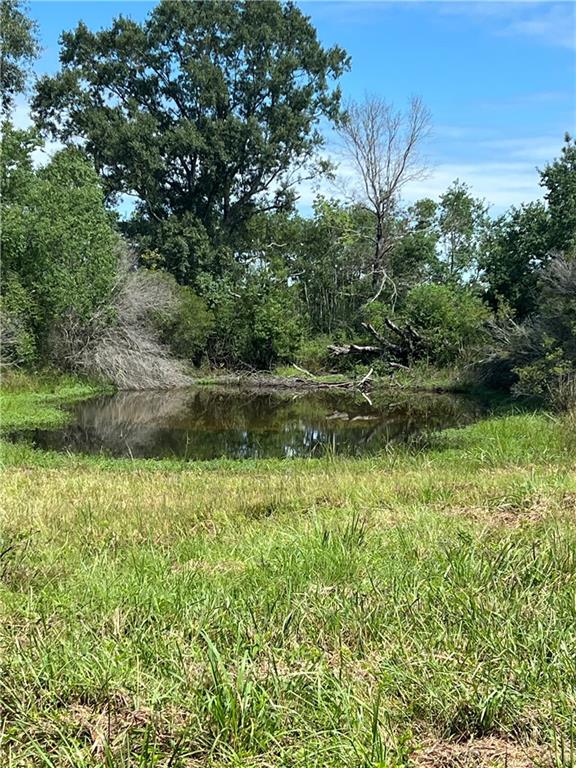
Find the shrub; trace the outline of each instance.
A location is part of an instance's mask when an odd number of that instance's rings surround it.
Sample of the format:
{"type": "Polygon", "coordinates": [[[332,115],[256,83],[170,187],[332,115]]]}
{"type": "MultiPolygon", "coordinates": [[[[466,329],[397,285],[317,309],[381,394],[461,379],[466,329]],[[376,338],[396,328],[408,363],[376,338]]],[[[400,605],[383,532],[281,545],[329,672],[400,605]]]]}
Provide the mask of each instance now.
{"type": "Polygon", "coordinates": [[[552,258],[542,275],[539,285],[539,311],[532,317],[520,324],[505,319],[492,327],[492,348],[489,355],[474,367],[473,374],[476,381],[495,387],[512,389],[516,394],[542,397],[555,409],[567,409],[573,405],[574,381],[576,377],[576,258],[557,256],[552,258]]]}
{"type": "Polygon", "coordinates": [[[28,366],[32,364],[36,357],[36,342],[32,327],[36,308],[32,298],[23,286],[15,273],[11,272],[2,277],[2,294],[0,298],[0,344],[2,365],[21,365],[28,366]]]}
{"type": "Polygon", "coordinates": [[[229,278],[207,281],[203,285],[203,295],[214,316],[214,328],[208,340],[208,356],[213,364],[236,365],[268,369],[277,363],[292,361],[302,338],[303,322],[297,299],[296,289],[266,270],[260,270],[246,276],[236,284],[229,278]]]}
{"type": "Polygon", "coordinates": [[[248,351],[250,362],[258,367],[262,366],[268,368],[277,362],[286,362],[293,359],[302,337],[302,321],[296,305],[295,294],[291,289],[283,285],[271,285],[263,285],[263,289],[256,288],[252,329],[252,334],[249,345],[248,351]]]}
{"type": "Polygon", "coordinates": [[[461,356],[467,357],[488,337],[486,324],[490,316],[490,312],[478,297],[469,290],[458,286],[426,284],[413,288],[408,294],[400,316],[401,321],[411,326],[423,337],[423,351],[431,362],[441,365],[449,365],[461,356]]]}
{"type": "Polygon", "coordinates": [[[198,366],[206,351],[208,339],[214,328],[215,322],[214,316],[208,307],[206,302],[188,287],[174,285],[175,300],[173,306],[159,315],[158,320],[162,339],[178,357],[188,360],[198,366]]]}
{"type": "Polygon", "coordinates": [[[314,373],[318,373],[324,371],[333,365],[328,348],[334,341],[332,337],[326,336],[318,336],[312,339],[307,339],[301,342],[295,355],[295,360],[298,364],[314,373]]]}
{"type": "MultiPolygon", "coordinates": [[[[26,182],[3,202],[2,254],[5,273],[16,276],[3,287],[4,304],[27,303],[28,322],[18,333],[30,352],[36,346],[45,359],[69,368],[69,358],[78,352],[94,315],[109,303],[117,274],[119,240],[104,206],[104,197],[96,172],[78,149],[72,148],[58,153],[47,166],[33,173],[23,174],[26,182]]],[[[17,169],[5,168],[5,172],[18,176],[17,169]]],[[[23,315],[12,312],[12,319],[23,315]]]]}
{"type": "Polygon", "coordinates": [[[173,278],[165,274],[136,268],[128,257],[121,260],[119,266],[119,277],[109,306],[114,316],[113,322],[101,323],[95,318],[83,348],[74,360],[74,367],[92,377],[110,382],[121,389],[135,390],[148,389],[162,389],[189,385],[193,383],[180,360],[174,359],[167,345],[163,344],[158,324],[158,315],[171,315],[177,305],[177,286],[173,278]]]}

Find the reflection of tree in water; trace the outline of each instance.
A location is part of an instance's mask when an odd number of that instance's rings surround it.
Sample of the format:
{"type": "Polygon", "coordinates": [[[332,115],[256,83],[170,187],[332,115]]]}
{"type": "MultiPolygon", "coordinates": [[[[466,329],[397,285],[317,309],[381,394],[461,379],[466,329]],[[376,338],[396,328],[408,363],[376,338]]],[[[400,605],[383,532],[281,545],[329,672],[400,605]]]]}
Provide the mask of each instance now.
{"type": "Polygon", "coordinates": [[[355,455],[375,452],[391,442],[403,441],[416,432],[471,422],[483,411],[479,403],[465,398],[446,395],[406,394],[391,399],[390,393],[372,394],[372,405],[358,394],[332,390],[281,393],[252,389],[201,388],[166,392],[126,392],[85,402],[76,407],[76,422],[59,430],[35,432],[35,439],[41,447],[78,452],[102,452],[116,456],[153,457],[175,456],[202,459],[226,456],[237,458],[251,457],[320,455],[326,451],[355,455]]]}

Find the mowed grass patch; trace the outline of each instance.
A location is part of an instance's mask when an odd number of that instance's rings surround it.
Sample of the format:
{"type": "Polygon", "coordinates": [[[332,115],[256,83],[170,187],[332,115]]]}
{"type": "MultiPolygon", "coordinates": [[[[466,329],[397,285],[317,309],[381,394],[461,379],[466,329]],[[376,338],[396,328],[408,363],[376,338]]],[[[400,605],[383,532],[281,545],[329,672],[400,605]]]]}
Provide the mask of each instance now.
{"type": "Polygon", "coordinates": [[[445,755],[487,754],[485,765],[508,765],[508,755],[536,755],[541,764],[569,765],[574,755],[576,694],[576,552],[574,452],[564,423],[536,413],[483,421],[468,428],[430,436],[417,445],[367,460],[344,460],[186,463],[125,461],[41,453],[24,446],[9,446],[3,475],[2,540],[0,548],[0,763],[10,766],[404,766],[446,760],[445,755]]]}

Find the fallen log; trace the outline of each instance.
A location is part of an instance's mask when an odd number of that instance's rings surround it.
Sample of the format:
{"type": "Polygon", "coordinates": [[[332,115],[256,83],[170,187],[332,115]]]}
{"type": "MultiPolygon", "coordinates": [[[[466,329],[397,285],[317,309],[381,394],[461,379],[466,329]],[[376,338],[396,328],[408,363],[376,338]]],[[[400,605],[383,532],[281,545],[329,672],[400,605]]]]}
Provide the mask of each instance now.
{"type": "Polygon", "coordinates": [[[334,357],[356,353],[357,354],[377,355],[382,354],[383,351],[381,347],[366,345],[348,344],[346,345],[329,345],[328,349],[334,357]]]}

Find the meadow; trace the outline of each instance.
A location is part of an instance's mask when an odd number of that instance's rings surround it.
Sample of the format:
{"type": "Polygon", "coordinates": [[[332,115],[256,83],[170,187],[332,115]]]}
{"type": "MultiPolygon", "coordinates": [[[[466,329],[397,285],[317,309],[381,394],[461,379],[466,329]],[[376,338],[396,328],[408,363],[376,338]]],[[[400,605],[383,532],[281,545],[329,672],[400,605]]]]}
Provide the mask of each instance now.
{"type": "MultiPolygon", "coordinates": [[[[0,763],[5,767],[260,766],[391,768],[402,766],[574,766],[576,762],[576,443],[573,419],[537,412],[492,417],[465,428],[432,434],[410,447],[390,449],[375,458],[204,462],[125,460],[50,453],[4,441],[0,549],[0,763]]],[[[16,383],[2,396],[3,427],[55,423],[65,417],[58,404],[95,391],[73,381],[16,383]]]]}

